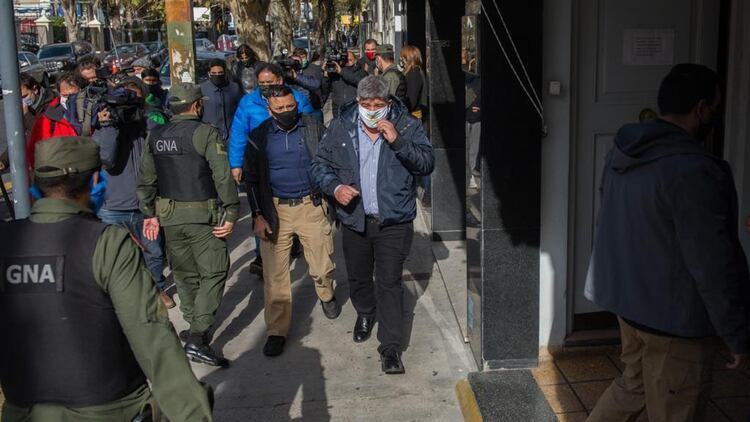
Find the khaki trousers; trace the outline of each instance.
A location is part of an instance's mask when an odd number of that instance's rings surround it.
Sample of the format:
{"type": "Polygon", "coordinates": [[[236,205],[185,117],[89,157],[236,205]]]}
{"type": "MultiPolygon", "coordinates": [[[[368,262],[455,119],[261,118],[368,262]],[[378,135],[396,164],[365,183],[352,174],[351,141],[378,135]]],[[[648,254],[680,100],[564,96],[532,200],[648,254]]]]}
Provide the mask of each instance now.
{"type": "Polygon", "coordinates": [[[292,319],[292,305],[290,263],[290,253],[294,234],[296,234],[304,248],[304,256],[309,268],[309,274],[315,283],[316,293],[322,301],[327,302],[334,298],[333,283],[335,266],[331,258],[333,251],[333,242],[330,224],[327,219],[322,206],[315,206],[307,196],[302,204],[291,206],[287,204],[279,204],[278,198],[273,199],[279,220],[279,226],[275,242],[261,240],[261,253],[263,264],[265,307],[264,314],[268,335],[287,336],[292,319]]]}
{"type": "Polygon", "coordinates": [[[637,329],[619,319],[621,333],[622,351],[621,360],[626,366],[620,378],[615,379],[608,389],[604,392],[587,420],[595,422],[635,421],[645,408],[650,422],[671,422],[704,421],[710,393],[712,374],[712,365],[720,343],[717,338],[688,339],[654,335],[637,329]]]}

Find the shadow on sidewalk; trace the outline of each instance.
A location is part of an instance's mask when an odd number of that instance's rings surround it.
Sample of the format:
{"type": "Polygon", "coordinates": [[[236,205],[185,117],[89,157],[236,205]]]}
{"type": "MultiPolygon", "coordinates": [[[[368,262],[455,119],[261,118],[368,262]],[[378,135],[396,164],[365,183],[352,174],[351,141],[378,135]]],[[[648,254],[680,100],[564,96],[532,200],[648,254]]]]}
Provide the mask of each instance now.
{"type": "MultiPolygon", "coordinates": [[[[293,306],[293,321],[283,354],[272,359],[261,354],[266,335],[259,336],[249,350],[233,360],[229,369],[208,374],[201,380],[213,386],[221,386],[216,393],[217,408],[229,409],[221,403],[243,403],[242,408],[236,408],[226,411],[239,412],[243,415],[253,414],[253,420],[274,421],[330,421],[321,354],[319,350],[308,347],[303,343],[304,338],[310,334],[312,329],[311,313],[316,312],[318,301],[313,283],[307,274],[307,266],[300,259],[292,272],[293,306]],[[260,389],[263,394],[252,394],[254,389],[260,389]],[[297,395],[301,395],[298,407],[295,401],[297,395]],[[257,401],[260,395],[264,397],[264,402],[257,401]],[[300,414],[291,418],[290,414],[300,414]]],[[[250,297],[248,305],[215,340],[217,347],[223,347],[249,325],[263,308],[263,283],[252,280],[252,287],[247,287],[248,283],[238,283],[234,286],[246,286],[238,291],[238,296],[246,297],[245,290],[250,297]]],[[[232,418],[236,418],[239,414],[232,413],[232,418]]]]}

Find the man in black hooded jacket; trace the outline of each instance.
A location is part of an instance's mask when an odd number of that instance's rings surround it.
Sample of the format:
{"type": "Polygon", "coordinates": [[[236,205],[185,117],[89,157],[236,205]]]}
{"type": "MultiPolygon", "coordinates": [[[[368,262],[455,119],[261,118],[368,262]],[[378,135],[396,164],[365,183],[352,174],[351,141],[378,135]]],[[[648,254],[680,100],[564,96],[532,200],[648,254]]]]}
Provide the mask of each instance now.
{"type": "Polygon", "coordinates": [[[674,67],[661,84],[658,100],[660,111],[658,119],[621,128],[607,157],[601,185],[602,200],[585,294],[590,300],[619,317],[625,371],[602,396],[588,421],[634,421],[645,408],[651,421],[705,421],[714,357],[722,341],[731,351],[730,370],[747,367],[750,350],[750,325],[748,321],[750,294],[746,257],[739,243],[736,191],[728,163],[706,152],[703,141],[719,117],[720,97],[717,74],[702,65],[682,64],[674,67]]]}

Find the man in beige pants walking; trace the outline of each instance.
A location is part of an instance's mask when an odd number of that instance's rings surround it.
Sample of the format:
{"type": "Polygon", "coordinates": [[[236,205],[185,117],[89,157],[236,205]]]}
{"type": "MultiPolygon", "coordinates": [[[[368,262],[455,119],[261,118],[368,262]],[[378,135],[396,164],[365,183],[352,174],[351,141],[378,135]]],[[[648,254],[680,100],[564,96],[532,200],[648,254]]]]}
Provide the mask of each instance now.
{"type": "Polygon", "coordinates": [[[275,86],[268,90],[266,97],[272,118],[267,120],[252,132],[245,158],[246,187],[254,221],[254,231],[261,239],[261,253],[264,263],[265,318],[268,336],[263,352],[266,356],[277,356],[282,353],[291,322],[292,308],[290,265],[290,252],[294,235],[298,236],[304,248],[304,255],[309,267],[324,314],[331,319],[338,317],[341,309],[335,299],[333,285],[335,266],[332,261],[333,245],[331,229],[319,189],[315,186],[310,175],[310,165],[323,132],[323,127],[314,119],[299,114],[293,92],[287,86],[275,86]]]}

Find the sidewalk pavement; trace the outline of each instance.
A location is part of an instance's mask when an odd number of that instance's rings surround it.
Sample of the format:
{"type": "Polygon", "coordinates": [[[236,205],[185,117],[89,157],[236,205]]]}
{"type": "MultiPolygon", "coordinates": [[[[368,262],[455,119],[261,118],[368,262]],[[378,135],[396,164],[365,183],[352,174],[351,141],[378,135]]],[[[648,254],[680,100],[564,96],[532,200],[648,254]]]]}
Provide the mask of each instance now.
{"type": "MultiPolygon", "coordinates": [[[[261,353],[266,337],[263,316],[263,286],[258,277],[249,273],[248,266],[255,256],[249,216],[238,223],[229,241],[232,265],[222,305],[218,313],[214,344],[231,362],[229,369],[216,369],[198,364],[192,364],[197,376],[214,387],[216,395],[215,420],[220,421],[419,421],[462,421],[454,390],[455,383],[476,369],[451,307],[444,282],[434,262],[430,236],[421,220],[415,221],[415,236],[410,257],[405,266],[405,314],[409,316],[405,328],[408,345],[403,357],[406,374],[386,376],[381,371],[375,333],[366,343],[356,344],[352,342],[352,329],[356,315],[348,299],[348,285],[339,234],[335,236],[336,298],[344,307],[338,319],[331,321],[323,315],[311,279],[306,275],[307,267],[302,257],[295,261],[292,268],[293,296],[293,324],[284,353],[276,358],[267,358],[261,353]]],[[[169,313],[178,331],[187,328],[178,307],[169,313]]]]}

